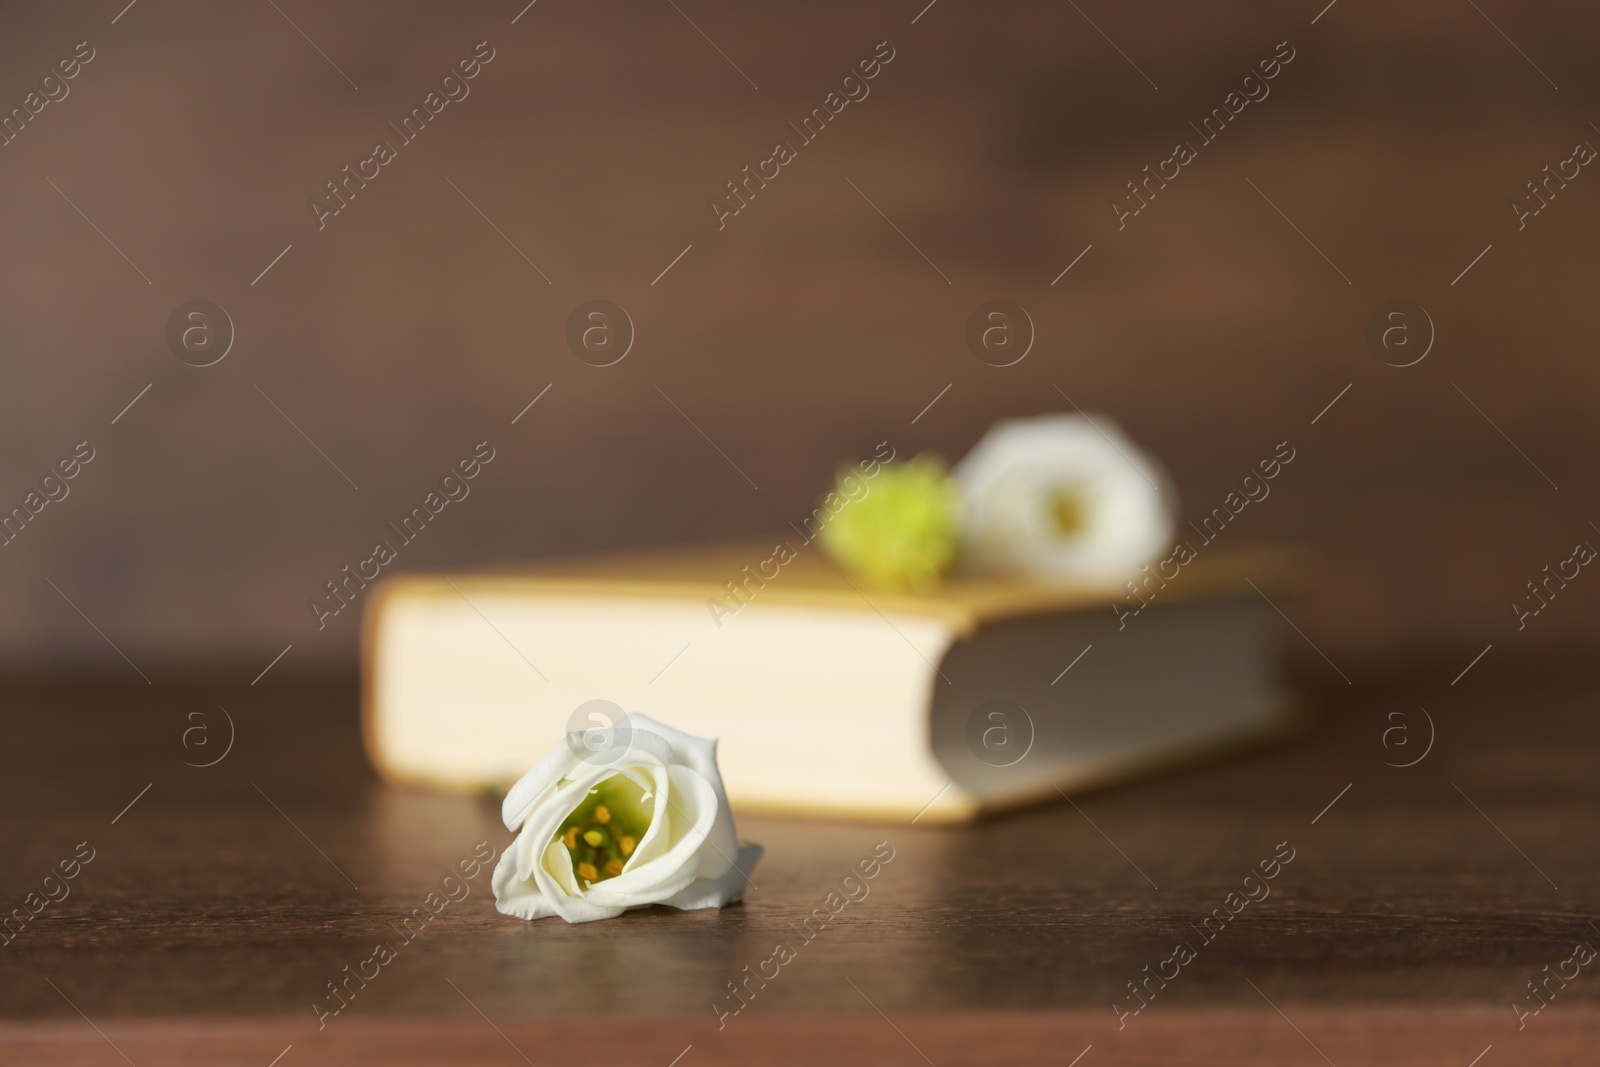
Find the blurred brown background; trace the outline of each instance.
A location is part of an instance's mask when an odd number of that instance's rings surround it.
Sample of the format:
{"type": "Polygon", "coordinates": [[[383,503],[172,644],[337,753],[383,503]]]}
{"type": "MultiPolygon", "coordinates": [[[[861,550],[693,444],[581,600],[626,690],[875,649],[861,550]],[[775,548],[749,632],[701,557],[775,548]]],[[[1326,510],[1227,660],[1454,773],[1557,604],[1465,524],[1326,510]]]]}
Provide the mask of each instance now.
{"type": "MultiPolygon", "coordinates": [[[[1594,53],[1600,14],[1592,5],[1281,3],[888,4],[492,3],[207,4],[111,0],[0,13],[0,107],[20,107],[53,65],[87,40],[95,56],[0,152],[5,277],[0,285],[0,506],[12,508],[81,440],[96,457],[0,554],[0,662],[13,669],[93,668],[134,677],[113,644],[144,673],[236,662],[247,678],[292,642],[283,671],[352,665],[354,612],[318,632],[306,602],[415,505],[475,442],[489,440],[497,458],[397,561],[402,570],[764,532],[805,514],[839,462],[881,442],[958,458],[994,419],[1079,406],[1109,414],[1172,468],[1187,518],[1199,519],[1283,440],[1298,457],[1217,544],[1307,543],[1323,555],[1326,579],[1289,614],[1346,673],[1426,651],[1463,663],[1488,642],[1510,656],[1590,639],[1599,579],[1578,579],[1520,633],[1510,605],[1541,570],[1594,539],[1595,285],[1600,179],[1586,167],[1519,231],[1511,203],[1582,142],[1597,144],[1594,53]],[[1038,328],[1034,349],[1015,367],[984,365],[963,340],[972,309],[995,297],[1021,304],[1038,328]],[[1401,369],[1383,363],[1364,338],[1372,310],[1396,297],[1422,304],[1438,330],[1426,360],[1401,369]],[[623,362],[597,369],[567,349],[567,317],[593,297],[626,307],[638,338],[623,362]],[[238,334],[226,359],[197,369],[168,350],[167,317],[193,298],[223,306],[238,334]],[[410,145],[389,129],[485,40],[495,57],[410,145]],[[812,145],[791,129],[884,40],[895,56],[812,145]],[[383,137],[398,155],[321,231],[307,202],[383,137]],[[1120,231],[1106,203],[1182,139],[1200,154],[1120,231]],[[707,202],[783,138],[799,155],[720,231],[707,202]],[[1295,57],[1210,145],[1191,129],[1282,43],[1295,57]]],[[[1316,654],[1286,629],[1285,647],[1321,671],[1316,654]]]]}

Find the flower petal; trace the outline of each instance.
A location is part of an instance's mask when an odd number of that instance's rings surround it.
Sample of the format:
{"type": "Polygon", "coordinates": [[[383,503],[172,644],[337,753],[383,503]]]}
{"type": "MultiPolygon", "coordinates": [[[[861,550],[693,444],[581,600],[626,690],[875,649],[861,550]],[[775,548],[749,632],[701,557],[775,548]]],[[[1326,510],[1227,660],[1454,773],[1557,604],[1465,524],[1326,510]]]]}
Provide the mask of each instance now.
{"type": "Polygon", "coordinates": [[[714,790],[717,812],[715,822],[706,832],[706,847],[702,853],[701,876],[718,877],[733,865],[732,858],[737,849],[737,840],[731,813],[716,759],[718,739],[702,739],[683,733],[643,715],[632,715],[629,721],[636,729],[655,733],[667,740],[684,765],[694,770],[714,790]]]}
{"type": "Polygon", "coordinates": [[[515,850],[508,848],[501,856],[492,876],[491,883],[498,912],[527,920],[543,918],[557,914],[556,910],[531,882],[517,875],[515,850]]]}
{"type": "Polygon", "coordinates": [[[631,728],[653,734],[666,741],[679,762],[691,767],[716,788],[721,800],[722,796],[720,774],[716,761],[717,740],[698,738],[665,725],[643,714],[630,714],[627,721],[631,728]]]}
{"type": "Polygon", "coordinates": [[[701,876],[719,877],[731,864],[731,849],[725,861],[706,847],[720,814],[715,791],[696,771],[682,765],[668,768],[671,786],[659,796],[652,831],[660,827],[658,839],[667,847],[642,863],[631,863],[623,874],[594,886],[589,895],[595,899],[630,906],[656,902],[677,893],[701,876]]]}
{"type": "Polygon", "coordinates": [[[580,762],[579,748],[570,743],[573,734],[567,737],[523,776],[508,792],[502,804],[502,817],[507,829],[515,831],[521,827],[541,797],[580,762]]]}
{"type": "Polygon", "coordinates": [[[659,902],[682,910],[694,910],[713,907],[720,908],[742,899],[752,871],[764,852],[761,845],[749,844],[739,848],[736,861],[720,876],[699,878],[677,894],[659,902]]]}

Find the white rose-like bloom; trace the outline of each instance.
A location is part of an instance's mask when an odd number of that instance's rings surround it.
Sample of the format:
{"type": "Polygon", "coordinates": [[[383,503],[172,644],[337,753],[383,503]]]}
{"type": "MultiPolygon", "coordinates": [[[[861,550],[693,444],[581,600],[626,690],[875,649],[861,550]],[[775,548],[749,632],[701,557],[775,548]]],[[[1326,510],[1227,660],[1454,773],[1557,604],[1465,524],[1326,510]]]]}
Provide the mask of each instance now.
{"type": "Polygon", "coordinates": [[[742,898],[749,873],[763,852],[760,845],[738,846],[734,824],[716,761],[716,742],[689,736],[641,715],[629,715],[615,724],[616,747],[597,755],[584,746],[584,733],[571,734],[521,779],[506,796],[502,811],[506,827],[521,833],[503,853],[491,881],[499,912],[529,920],[558,915],[572,923],[612,918],[631,908],[662,904],[685,910],[721,907],[742,898]]]}
{"type": "Polygon", "coordinates": [[[965,497],[964,562],[968,567],[989,573],[1044,578],[1102,579],[1119,577],[1159,557],[1170,547],[1174,522],[1173,495],[1164,471],[1142,453],[1109,418],[1072,414],[1055,414],[997,422],[954,470],[965,497]]]}

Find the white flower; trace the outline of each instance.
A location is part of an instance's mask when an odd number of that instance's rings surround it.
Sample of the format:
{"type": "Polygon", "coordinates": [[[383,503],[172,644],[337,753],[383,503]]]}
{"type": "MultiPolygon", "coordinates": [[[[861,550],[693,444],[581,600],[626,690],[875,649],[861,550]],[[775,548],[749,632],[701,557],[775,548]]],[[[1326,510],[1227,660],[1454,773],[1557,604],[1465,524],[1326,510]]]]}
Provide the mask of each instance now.
{"type": "Polygon", "coordinates": [[[1174,522],[1171,491],[1163,471],[1106,418],[1059,414],[997,422],[953,471],[965,495],[964,555],[967,566],[985,572],[1035,577],[1097,579],[1118,577],[1155,559],[1170,546],[1174,522]]]}
{"type": "Polygon", "coordinates": [[[529,920],[557,915],[573,923],[616,917],[627,909],[659,903],[686,910],[724,906],[742,897],[748,874],[763,852],[758,844],[740,848],[716,760],[716,742],[686,735],[638,714],[620,719],[605,751],[594,752],[591,734],[574,733],[529,771],[506,795],[502,813],[507,828],[521,832],[504,853],[491,880],[499,912],[529,920]]]}

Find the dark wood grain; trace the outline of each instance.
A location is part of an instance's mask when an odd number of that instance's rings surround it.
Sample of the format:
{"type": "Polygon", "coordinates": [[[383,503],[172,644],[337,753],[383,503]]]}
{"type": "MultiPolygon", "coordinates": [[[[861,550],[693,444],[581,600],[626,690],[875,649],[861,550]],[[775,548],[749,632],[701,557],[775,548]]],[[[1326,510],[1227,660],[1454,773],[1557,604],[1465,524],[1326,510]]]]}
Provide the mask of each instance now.
{"type": "Polygon", "coordinates": [[[315,1035],[303,1024],[281,1019],[189,1022],[102,1022],[103,1037],[81,1021],[20,1026],[0,1023],[0,1055],[37,1067],[124,1063],[107,1040],[136,1064],[194,1064],[209,1067],[263,1067],[292,1044],[279,1067],[318,1067],[356,1063],[396,1063],[414,1067],[452,1067],[461,1063],[519,1066],[604,1061],[683,1067],[743,1067],[750,1064],[874,1064],[886,1067],[989,1067],[996,1064],[1064,1067],[1082,1053],[1076,1067],[1111,1064],[1126,1067],[1309,1067],[1381,1064],[1385,1067],[1465,1067],[1492,1045],[1477,1067],[1496,1062],[1578,1067],[1591,1064],[1600,1029],[1592,1012],[1576,1010],[1551,1019],[1534,1034],[1509,1040],[1493,1009],[1290,1009],[1293,1025],[1266,1009],[1175,1010],[1119,1035],[1096,1012],[1068,1011],[1046,1014],[896,1013],[893,1026],[871,1011],[850,1016],[770,1015],[718,1032],[712,1024],[675,1018],[495,1019],[493,1027],[479,1016],[441,1020],[369,1019],[315,1035]]]}
{"type": "Polygon", "coordinates": [[[893,1019],[936,1062],[982,1062],[983,1047],[1031,1048],[1047,1038],[1070,1056],[1092,1041],[1098,1062],[1181,1063],[1185,1039],[1243,1053],[1229,1062],[1293,1062],[1308,1049],[1274,1005],[1339,1063],[1413,1044],[1474,1055],[1488,1043],[1559,1049],[1596,1030],[1600,980],[1584,971],[1519,1033],[1511,1003],[1578,941],[1600,942],[1591,921],[1600,873],[1593,684],[1566,664],[1486,662],[1452,689],[1449,665],[1429,664],[1357,687],[1302,685],[1319,721],[1293,745],[960,829],[742,819],[741,836],[768,846],[746,903],[720,912],[641,911],[604,924],[525,923],[496,914],[484,874],[408,943],[394,928],[480,840],[500,849],[509,838],[488,802],[388,790],[377,783],[360,755],[350,686],[175,683],[129,689],[14,685],[0,779],[5,818],[0,900],[15,907],[83,840],[96,850],[62,902],[50,904],[0,950],[0,1046],[51,1063],[102,1040],[83,1017],[164,1062],[214,1046],[263,1065],[288,1042],[312,1063],[364,1046],[435,1063],[448,1047],[508,1050],[478,1012],[542,1050],[584,1032],[668,1059],[689,1042],[711,1061],[769,1046],[837,1058],[847,1046],[915,1056],[878,1013],[893,1019]],[[896,850],[865,898],[803,945],[794,925],[880,840],[896,850]],[[1262,901],[1250,904],[1209,944],[1193,928],[1285,840],[1296,852],[1262,901]],[[381,940],[401,946],[396,958],[319,1031],[313,1005],[381,940]],[[781,941],[799,946],[797,957],[720,1028],[713,1004],[781,941]],[[1199,956],[1120,1029],[1112,1005],[1184,940],[1199,956]],[[1414,746],[1379,743],[1397,711],[1410,711],[1414,746]],[[1422,752],[1421,698],[1439,731],[1433,749],[1416,767],[1392,768],[1422,752]],[[238,726],[234,750],[211,768],[226,731],[219,704],[238,726]],[[215,735],[209,753],[182,733],[205,722],[215,735]]]}

